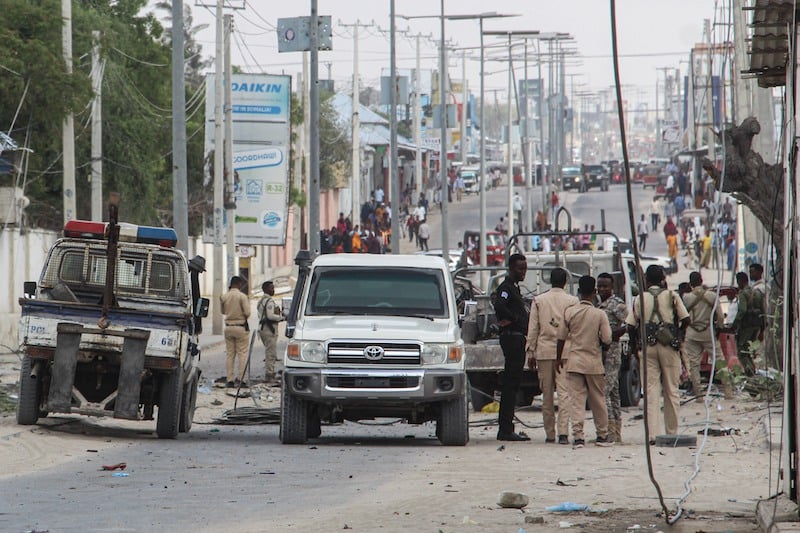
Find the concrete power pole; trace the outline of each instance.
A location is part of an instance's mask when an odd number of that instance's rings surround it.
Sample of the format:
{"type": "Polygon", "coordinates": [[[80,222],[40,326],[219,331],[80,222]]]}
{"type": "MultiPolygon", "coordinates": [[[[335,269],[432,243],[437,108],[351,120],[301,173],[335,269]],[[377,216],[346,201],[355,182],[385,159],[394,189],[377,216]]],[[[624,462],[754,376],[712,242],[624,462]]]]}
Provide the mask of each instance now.
{"type": "MultiPolygon", "coordinates": [[[[74,117],[72,113],[67,113],[62,126],[63,170],[62,190],[63,210],[63,218],[65,222],[76,218],[75,163],[74,124],[74,117]]],[[[71,76],[73,71],[72,52],[72,19],[71,0],[62,0],[62,45],[63,57],[65,62],[67,75],[71,76]]]]}
{"type": "Polygon", "coordinates": [[[466,126],[468,103],[468,86],[466,74],[466,51],[462,51],[462,109],[460,127],[460,149],[461,161],[466,165],[468,151],[467,149],[466,126]]]}
{"type": "Polygon", "coordinates": [[[184,60],[183,0],[172,0],[172,118],[173,179],[173,226],[176,232],[178,240],[177,247],[188,256],[188,241],[189,237],[188,226],[188,194],[187,175],[185,89],[184,60]]]}
{"type": "Polygon", "coordinates": [[[508,81],[507,124],[507,146],[508,184],[508,193],[507,232],[509,239],[514,233],[515,214],[513,207],[514,185],[513,154],[513,138],[512,134],[513,120],[512,108],[513,92],[513,66],[511,36],[509,32],[508,39],[508,81]]]}
{"type": "MultiPolygon", "coordinates": [[[[225,198],[224,205],[226,212],[226,266],[230,277],[239,271],[236,264],[235,221],[235,175],[233,165],[233,130],[232,107],[232,72],[230,40],[233,22],[233,16],[227,13],[224,17],[224,67],[225,71],[224,118],[225,123],[224,158],[225,198]]],[[[264,247],[267,251],[269,247],[264,247]]]]}
{"type": "Polygon", "coordinates": [[[358,20],[353,24],[339,24],[346,27],[352,26],[354,43],[352,91],[352,107],[351,130],[352,145],[351,162],[352,171],[351,184],[351,221],[354,226],[360,223],[360,207],[361,201],[360,188],[361,184],[360,155],[360,104],[359,97],[360,93],[359,52],[359,27],[367,27],[370,25],[362,24],[358,20]]]}
{"type": "Polygon", "coordinates": [[[319,31],[318,0],[311,0],[310,33],[310,124],[310,166],[308,198],[309,228],[309,247],[313,255],[320,254],[320,186],[319,157],[320,153],[319,134],[319,85],[318,80],[319,58],[319,31]]]}
{"type": "Polygon", "coordinates": [[[708,126],[706,132],[708,151],[708,157],[712,162],[716,162],[715,136],[713,131],[715,126],[714,119],[713,78],[713,58],[714,50],[711,35],[711,28],[709,18],[704,20],[706,36],[707,54],[708,78],[705,92],[706,96],[705,100],[708,126]]]}
{"type": "Polygon", "coordinates": [[[422,151],[420,147],[422,142],[421,131],[421,103],[420,99],[421,91],[421,66],[420,43],[420,35],[416,35],[416,62],[414,74],[414,92],[413,115],[414,141],[417,148],[415,160],[414,184],[418,186],[411,189],[422,191],[423,182],[422,175],[422,151]]]}
{"type": "Polygon", "coordinates": [[[101,63],[99,45],[100,31],[93,31],[92,66],[92,86],[94,97],[92,104],[91,158],[91,220],[96,221],[103,221],[103,213],[102,134],[102,91],[103,63],[101,63]]]}
{"type": "Polygon", "coordinates": [[[447,74],[447,55],[445,36],[445,13],[444,0],[440,0],[440,31],[441,35],[440,48],[440,93],[441,115],[440,133],[441,137],[440,148],[440,157],[441,203],[442,255],[446,263],[449,263],[448,207],[449,199],[449,181],[447,173],[447,102],[446,94],[447,90],[446,78],[447,74]]]}
{"type": "Polygon", "coordinates": [[[399,223],[400,203],[400,188],[398,172],[397,118],[397,111],[396,106],[399,92],[396,65],[396,32],[395,9],[395,0],[390,0],[390,72],[391,84],[390,107],[390,146],[389,169],[389,199],[395,203],[392,207],[391,226],[392,237],[391,250],[394,255],[401,253],[399,243],[401,236],[399,223]]]}
{"type": "MultiPolygon", "coordinates": [[[[213,181],[214,185],[213,208],[213,239],[214,243],[213,256],[214,273],[213,288],[213,302],[217,303],[224,292],[223,275],[223,164],[224,141],[223,126],[223,0],[217,0],[216,9],[216,40],[215,63],[214,136],[214,170],[213,181]]],[[[212,319],[212,334],[219,335],[223,333],[223,321],[220,305],[214,305],[212,319]]]]}

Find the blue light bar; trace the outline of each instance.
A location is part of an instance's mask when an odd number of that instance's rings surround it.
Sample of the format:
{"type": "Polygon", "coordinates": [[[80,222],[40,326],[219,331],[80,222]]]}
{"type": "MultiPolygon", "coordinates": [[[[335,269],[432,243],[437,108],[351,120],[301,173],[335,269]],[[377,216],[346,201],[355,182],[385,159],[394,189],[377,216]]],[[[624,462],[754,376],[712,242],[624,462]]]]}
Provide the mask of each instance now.
{"type": "Polygon", "coordinates": [[[159,227],[139,226],[137,234],[137,242],[148,244],[156,244],[165,247],[175,247],[177,243],[177,234],[175,230],[171,228],[159,227]]]}

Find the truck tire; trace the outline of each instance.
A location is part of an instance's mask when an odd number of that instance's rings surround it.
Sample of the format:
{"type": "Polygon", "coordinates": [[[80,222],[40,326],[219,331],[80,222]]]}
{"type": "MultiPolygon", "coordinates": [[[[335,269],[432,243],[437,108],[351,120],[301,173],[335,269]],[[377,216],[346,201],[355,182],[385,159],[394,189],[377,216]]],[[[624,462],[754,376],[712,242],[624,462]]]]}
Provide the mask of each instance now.
{"type": "Polygon", "coordinates": [[[469,440],[468,405],[467,390],[467,383],[465,379],[461,393],[457,399],[442,402],[440,409],[440,414],[437,424],[437,429],[436,433],[441,444],[448,446],[463,446],[467,444],[469,440]]]}
{"type": "Polygon", "coordinates": [[[293,395],[288,391],[285,382],[282,392],[282,399],[279,438],[282,444],[304,444],[308,437],[308,406],[304,400],[293,395]]]}
{"type": "Polygon", "coordinates": [[[638,361],[634,358],[632,359],[628,369],[620,372],[619,379],[620,402],[622,407],[631,407],[638,406],[641,395],[641,384],[638,361]]]}
{"type": "Polygon", "coordinates": [[[31,378],[31,360],[29,356],[24,356],[20,373],[20,378],[19,397],[16,414],[17,423],[21,425],[32,425],[36,423],[40,415],[41,391],[41,387],[40,378],[31,378]]]}
{"type": "Polygon", "coordinates": [[[197,390],[199,378],[199,372],[196,377],[188,382],[184,387],[180,413],[179,428],[179,432],[184,433],[190,431],[193,421],[193,417],[195,412],[197,395],[197,390]]]}
{"type": "Polygon", "coordinates": [[[469,386],[472,408],[474,412],[480,412],[485,406],[493,401],[495,388],[494,383],[494,376],[484,372],[471,372],[469,375],[469,386]]]}
{"type": "Polygon", "coordinates": [[[158,412],[156,432],[159,439],[173,439],[178,435],[179,429],[179,422],[181,411],[181,401],[184,389],[182,381],[183,369],[180,366],[172,371],[162,375],[160,379],[158,412]]]}
{"type": "Polygon", "coordinates": [[[312,439],[320,437],[322,432],[321,427],[321,417],[318,409],[312,407],[308,409],[306,433],[307,438],[312,439]]]}

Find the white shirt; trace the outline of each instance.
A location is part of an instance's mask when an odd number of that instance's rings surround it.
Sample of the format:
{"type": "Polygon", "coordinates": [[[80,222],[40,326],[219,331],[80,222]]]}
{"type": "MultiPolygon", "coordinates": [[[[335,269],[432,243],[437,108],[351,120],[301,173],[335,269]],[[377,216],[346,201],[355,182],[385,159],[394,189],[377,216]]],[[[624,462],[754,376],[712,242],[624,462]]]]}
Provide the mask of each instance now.
{"type": "Polygon", "coordinates": [[[667,179],[666,186],[667,189],[670,189],[674,187],[674,177],[671,173],[667,179]]]}
{"type": "Polygon", "coordinates": [[[515,195],[513,199],[513,205],[514,211],[522,211],[523,208],[522,201],[521,197],[519,195],[515,195]]]}
{"type": "Polygon", "coordinates": [[[383,202],[384,198],[384,192],[382,188],[379,188],[374,191],[375,200],[379,203],[383,202]]]}
{"type": "Polygon", "coordinates": [[[648,233],[648,225],[646,221],[642,220],[640,220],[637,225],[637,234],[640,235],[647,235],[648,233]]]}

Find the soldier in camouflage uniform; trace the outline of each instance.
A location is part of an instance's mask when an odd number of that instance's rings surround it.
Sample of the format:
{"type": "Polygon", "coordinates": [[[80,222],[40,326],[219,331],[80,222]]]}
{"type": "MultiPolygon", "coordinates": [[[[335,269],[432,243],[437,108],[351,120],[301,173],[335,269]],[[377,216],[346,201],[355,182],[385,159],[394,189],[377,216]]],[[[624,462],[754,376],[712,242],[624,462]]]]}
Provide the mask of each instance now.
{"type": "Polygon", "coordinates": [[[609,273],[602,273],[598,276],[597,285],[597,291],[600,301],[598,308],[603,310],[607,315],[612,332],[612,342],[609,348],[604,354],[605,384],[605,397],[607,406],[609,422],[609,432],[614,436],[615,443],[621,443],[621,406],[619,390],[619,374],[621,363],[621,347],[618,339],[626,332],[625,322],[628,312],[625,302],[613,293],[614,279],[609,273]]]}

